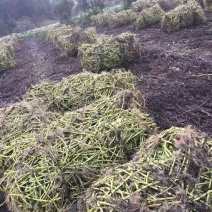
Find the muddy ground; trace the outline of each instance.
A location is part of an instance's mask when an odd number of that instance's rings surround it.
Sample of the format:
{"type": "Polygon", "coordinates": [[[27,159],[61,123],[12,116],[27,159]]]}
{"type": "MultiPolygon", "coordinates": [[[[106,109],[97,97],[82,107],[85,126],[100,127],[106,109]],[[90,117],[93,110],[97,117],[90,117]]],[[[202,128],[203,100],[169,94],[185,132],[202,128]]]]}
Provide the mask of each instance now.
{"type": "MultiPolygon", "coordinates": [[[[212,15],[207,15],[207,23],[204,25],[187,29],[174,33],[168,34],[162,31],[159,25],[148,28],[143,30],[137,31],[130,25],[116,29],[102,28],[97,29],[98,33],[104,33],[110,35],[117,34],[128,30],[137,34],[140,40],[141,46],[145,49],[145,53],[138,63],[124,67],[130,69],[139,79],[137,85],[143,96],[145,98],[147,111],[154,117],[160,129],[166,129],[172,126],[183,126],[192,125],[211,135],[212,135],[212,15]]],[[[52,44],[38,37],[35,37],[21,42],[16,49],[15,54],[16,64],[16,68],[6,71],[0,75],[0,107],[18,101],[31,86],[37,84],[46,79],[57,81],[71,74],[82,72],[78,58],[69,58],[61,55],[59,50],[52,44]]],[[[5,208],[0,209],[0,211],[5,212],[5,208]]]]}

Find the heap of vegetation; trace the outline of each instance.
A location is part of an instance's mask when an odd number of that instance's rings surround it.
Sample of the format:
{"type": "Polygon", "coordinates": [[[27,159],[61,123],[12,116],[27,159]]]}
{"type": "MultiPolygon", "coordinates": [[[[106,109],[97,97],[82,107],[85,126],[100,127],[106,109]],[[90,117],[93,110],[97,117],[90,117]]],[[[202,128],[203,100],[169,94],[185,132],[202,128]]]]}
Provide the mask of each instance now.
{"type": "Polygon", "coordinates": [[[91,16],[91,20],[93,25],[105,26],[109,26],[114,28],[126,25],[132,23],[138,29],[139,29],[159,23],[163,20],[162,27],[165,31],[176,31],[183,28],[200,24],[204,22],[204,15],[203,6],[206,10],[210,11],[211,6],[210,0],[205,0],[204,5],[202,0],[147,0],[149,1],[143,0],[139,0],[131,4],[131,9],[115,13],[116,12],[104,13],[100,13],[96,15],[91,16]],[[165,11],[168,12],[166,15],[165,11]]]}
{"type": "Polygon", "coordinates": [[[79,49],[79,53],[81,60],[81,64],[82,66],[85,70],[98,73],[105,70],[109,70],[113,68],[119,67],[125,63],[130,63],[135,61],[139,58],[141,50],[138,40],[134,34],[128,32],[120,34],[114,37],[107,36],[103,36],[98,39],[96,43],[92,44],[83,44],[81,48],[79,49]]]}
{"type": "MultiPolygon", "coordinates": [[[[1,108],[0,111],[0,127],[1,131],[0,138],[3,142],[3,140],[8,140],[8,142],[16,137],[20,137],[23,134],[31,133],[33,132],[37,132],[47,125],[52,121],[60,115],[56,112],[52,112],[48,111],[48,108],[36,101],[32,102],[23,101],[19,103],[17,103],[6,108],[1,108]]],[[[5,164],[9,164],[10,159],[6,160],[5,159],[5,164]]],[[[0,160],[1,171],[2,169],[2,160],[0,160]]],[[[4,165],[5,169],[9,165],[4,165]]]]}
{"type": "Polygon", "coordinates": [[[155,4],[154,6],[147,9],[144,9],[137,17],[134,22],[134,26],[138,29],[139,29],[156,24],[161,22],[162,19],[165,13],[158,4],[155,4]]]}
{"type": "Polygon", "coordinates": [[[96,15],[92,15],[91,18],[92,25],[103,26],[108,26],[110,21],[110,17],[115,14],[114,12],[111,12],[107,13],[100,13],[96,15]]]}
{"type": "Polygon", "coordinates": [[[62,52],[67,55],[72,57],[77,55],[78,51],[78,47],[82,45],[82,43],[92,43],[96,41],[96,32],[94,28],[89,28],[86,30],[84,30],[79,27],[74,27],[63,25],[52,25],[54,26],[45,27],[43,28],[42,33],[44,37],[52,42],[61,49],[62,52]]]}
{"type": "Polygon", "coordinates": [[[93,25],[105,26],[109,26],[113,28],[114,28],[126,25],[130,23],[134,23],[134,24],[138,29],[155,24],[160,22],[164,13],[160,6],[155,2],[157,1],[144,1],[143,0],[136,2],[132,3],[132,5],[131,9],[115,13],[116,12],[104,13],[100,13],[96,15],[91,16],[91,20],[93,25]],[[140,5],[139,9],[135,9],[137,8],[137,4],[142,5],[142,9],[140,5]]]}
{"type": "Polygon", "coordinates": [[[133,11],[129,9],[130,10],[127,10],[129,15],[130,23],[132,23],[133,24],[136,20],[140,14],[139,12],[133,12],[133,11]]]}
{"type": "Polygon", "coordinates": [[[127,11],[123,11],[116,13],[111,14],[108,20],[108,25],[113,28],[114,28],[126,25],[130,23],[130,11],[126,10],[127,11]]]}
{"type": "MultiPolygon", "coordinates": [[[[116,13],[111,13],[107,19],[106,18],[107,22],[106,24],[111,27],[114,28],[126,25],[130,23],[134,23],[137,18],[140,17],[141,14],[137,12],[133,12],[132,10],[128,9],[128,10],[116,13]]],[[[108,14],[107,15],[108,17],[108,14]]]]}
{"type": "Polygon", "coordinates": [[[75,110],[90,104],[104,96],[110,97],[123,90],[135,90],[134,83],[134,77],[131,73],[127,72],[120,72],[111,74],[103,73],[100,75],[88,72],[85,72],[80,74],[75,75],[71,75],[71,76],[58,83],[46,82],[36,86],[25,94],[24,99],[29,102],[33,102],[37,101],[38,103],[46,106],[49,110],[66,111],[75,110]]]}
{"type": "Polygon", "coordinates": [[[204,22],[205,18],[204,16],[204,12],[200,5],[196,2],[194,1],[190,1],[186,4],[184,4],[177,7],[173,10],[169,12],[163,17],[161,25],[162,29],[168,32],[177,31],[180,29],[189,27],[193,26],[198,25],[204,22]]]}
{"type": "MultiPolygon", "coordinates": [[[[131,157],[141,146],[145,141],[149,134],[155,131],[155,125],[151,118],[140,110],[141,106],[137,102],[137,91],[134,87],[134,77],[131,73],[115,70],[110,73],[103,73],[100,75],[90,73],[93,79],[98,78],[98,85],[95,89],[100,91],[88,94],[92,100],[95,95],[100,96],[91,102],[85,102],[84,107],[80,108],[82,103],[75,107],[80,109],[59,113],[52,113],[39,101],[22,102],[6,111],[0,110],[1,143],[0,154],[0,168],[1,172],[0,189],[7,195],[6,202],[9,208],[13,211],[53,211],[70,210],[72,202],[77,200],[82,193],[90,186],[93,181],[98,179],[102,169],[127,162],[131,157]],[[110,79],[115,79],[117,90],[114,88],[110,89],[110,79]],[[125,90],[125,88],[132,88],[132,90],[125,90]]],[[[79,85],[82,83],[90,90],[95,87],[95,83],[91,83],[83,73],[83,79],[78,75],[72,77],[72,84],[79,85]]],[[[80,100],[84,87],[82,86],[82,92],[75,92],[74,88],[68,93],[76,100],[80,100]]],[[[67,81],[60,84],[67,90],[64,85],[67,81]]]]}
{"type": "Polygon", "coordinates": [[[11,68],[15,66],[14,55],[14,47],[15,45],[18,41],[18,35],[12,34],[14,35],[7,36],[0,38],[0,72],[6,69],[11,68]]]}
{"type": "Polygon", "coordinates": [[[107,169],[102,175],[86,192],[79,202],[78,207],[78,211],[83,212],[91,211],[95,212],[100,211],[182,211],[211,211],[212,207],[212,188],[211,179],[212,173],[211,169],[212,145],[212,140],[207,140],[207,136],[203,135],[195,130],[188,128],[172,128],[162,132],[158,135],[151,137],[141,148],[140,152],[136,154],[134,161],[125,164],[114,168],[107,169]]]}
{"type": "Polygon", "coordinates": [[[157,0],[139,0],[137,1],[132,3],[131,6],[131,10],[135,12],[140,12],[145,9],[149,8],[155,5],[156,1],[157,0]]]}
{"type": "Polygon", "coordinates": [[[124,10],[126,11],[121,11],[116,13],[114,12],[100,13],[96,15],[91,16],[91,20],[93,25],[102,26],[109,26],[113,28],[114,28],[126,25],[130,23],[131,22],[131,18],[135,13],[130,10],[124,10]]]}

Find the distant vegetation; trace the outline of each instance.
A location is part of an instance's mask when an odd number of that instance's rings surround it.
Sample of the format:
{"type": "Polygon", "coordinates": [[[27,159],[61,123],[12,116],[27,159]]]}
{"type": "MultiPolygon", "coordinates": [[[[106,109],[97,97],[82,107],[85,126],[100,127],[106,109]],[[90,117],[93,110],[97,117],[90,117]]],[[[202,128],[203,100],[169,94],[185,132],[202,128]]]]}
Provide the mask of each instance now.
{"type": "Polygon", "coordinates": [[[209,12],[209,6],[200,4],[198,0],[187,0],[183,1],[177,0],[139,0],[132,3],[129,9],[117,12],[106,12],[91,16],[91,24],[98,26],[108,26],[112,28],[115,28],[129,24],[133,24],[136,29],[140,29],[161,23],[161,27],[163,30],[168,32],[177,31],[183,28],[194,26],[204,23],[205,19],[204,10],[209,12]]]}
{"type": "Polygon", "coordinates": [[[103,12],[104,8],[109,6],[110,7],[116,4],[121,4],[125,7],[129,7],[131,2],[135,0],[132,0],[77,0],[0,0],[0,37],[16,32],[21,33],[45,24],[44,23],[51,21],[56,21],[58,20],[62,23],[68,24],[73,23],[85,23],[90,22],[90,16],[98,13],[103,12]]]}
{"type": "Polygon", "coordinates": [[[53,10],[56,15],[59,19],[61,23],[63,23],[68,24],[72,22],[72,19],[73,9],[77,9],[82,12],[92,14],[96,14],[100,12],[104,9],[105,5],[103,0],[80,0],[77,2],[76,2],[73,0],[53,0],[53,10]]]}
{"type": "MultiPolygon", "coordinates": [[[[198,12],[202,13],[200,6],[206,11],[212,11],[212,5],[211,0],[136,0],[66,0],[0,0],[0,37],[16,32],[21,33],[39,26],[47,25],[59,20],[62,24],[88,25],[92,23],[96,25],[107,25],[114,28],[131,23],[138,29],[161,22],[163,11],[168,12],[183,4],[190,3],[194,5],[191,7],[196,7],[196,2],[200,4],[198,10],[198,12]],[[157,6],[153,8],[151,7],[157,4],[160,8],[157,6]],[[144,11],[145,8],[149,11],[144,11]]],[[[186,25],[195,25],[194,23],[190,23],[186,25]]],[[[183,28],[183,26],[178,26],[178,28],[183,28]]],[[[173,15],[177,13],[178,12],[174,12],[173,15]]]]}
{"type": "Polygon", "coordinates": [[[52,18],[51,9],[51,5],[49,1],[50,0],[1,0],[0,3],[0,36],[1,36],[14,32],[18,32],[25,31],[34,27],[40,22],[47,19],[51,19],[52,18]]]}

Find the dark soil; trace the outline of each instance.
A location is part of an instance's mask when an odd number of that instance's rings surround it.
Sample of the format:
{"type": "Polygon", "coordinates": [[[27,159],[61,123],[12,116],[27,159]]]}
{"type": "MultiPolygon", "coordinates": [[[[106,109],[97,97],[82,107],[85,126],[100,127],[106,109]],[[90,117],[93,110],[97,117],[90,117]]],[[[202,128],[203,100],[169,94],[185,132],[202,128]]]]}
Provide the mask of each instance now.
{"type": "Polygon", "coordinates": [[[12,103],[16,101],[21,98],[26,91],[33,85],[37,84],[46,79],[57,81],[62,79],[62,78],[74,73],[80,72],[82,69],[77,58],[70,58],[61,55],[60,51],[51,43],[39,37],[35,37],[22,41],[18,46],[15,52],[16,68],[6,71],[0,75],[0,107],[6,104],[12,103]]]}
{"type": "Polygon", "coordinates": [[[118,29],[102,28],[98,28],[98,32],[110,35],[118,34],[127,31],[136,33],[140,40],[140,44],[145,50],[144,56],[139,63],[132,65],[128,67],[135,75],[139,77],[138,86],[146,101],[146,107],[151,115],[154,117],[160,129],[166,129],[172,126],[183,126],[192,125],[211,135],[212,135],[212,14],[207,14],[207,24],[182,30],[178,32],[169,34],[162,31],[160,25],[137,31],[130,25],[118,29]]]}
{"type": "MultiPolygon", "coordinates": [[[[8,212],[9,211],[6,206],[5,204],[1,207],[0,208],[0,212],[8,212]]],[[[4,201],[4,196],[2,192],[0,192],[0,206],[4,201]]]]}
{"type": "Polygon", "coordinates": [[[132,71],[135,74],[141,79],[138,84],[140,90],[143,94],[146,100],[146,106],[149,110],[150,114],[153,115],[159,127],[163,129],[169,128],[171,126],[184,126],[191,124],[208,133],[212,134],[212,49],[212,26],[204,26],[184,30],[174,34],[167,34],[158,29],[149,29],[149,33],[147,34],[141,32],[140,37],[141,43],[148,51],[148,52],[145,58],[140,64],[136,64],[129,67],[132,71]]]}
{"type": "MultiPolygon", "coordinates": [[[[146,101],[146,107],[148,111],[155,119],[160,130],[166,129],[172,126],[185,126],[192,125],[212,136],[212,14],[208,16],[208,22],[204,25],[183,30],[170,34],[161,31],[160,26],[154,26],[143,30],[137,31],[131,26],[121,27],[117,29],[101,28],[97,28],[97,32],[112,35],[129,30],[137,34],[140,40],[141,46],[147,50],[139,63],[127,67],[139,78],[138,87],[146,101]]],[[[48,79],[57,81],[71,74],[83,71],[80,66],[79,59],[62,56],[57,48],[52,44],[38,37],[34,37],[20,43],[15,53],[16,65],[15,69],[8,70],[4,73],[0,75],[0,108],[4,105],[12,103],[21,99],[23,95],[31,86],[40,83],[43,79],[48,79]]],[[[6,212],[6,209],[0,209],[0,211],[6,212]]]]}

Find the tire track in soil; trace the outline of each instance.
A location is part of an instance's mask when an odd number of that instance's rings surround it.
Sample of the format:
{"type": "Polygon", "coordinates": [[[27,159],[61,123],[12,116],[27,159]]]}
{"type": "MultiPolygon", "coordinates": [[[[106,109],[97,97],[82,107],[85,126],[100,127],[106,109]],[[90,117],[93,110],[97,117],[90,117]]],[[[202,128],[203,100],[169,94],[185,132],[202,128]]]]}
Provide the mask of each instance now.
{"type": "Polygon", "coordinates": [[[27,39],[19,43],[15,51],[15,55],[16,67],[13,69],[5,71],[3,74],[0,74],[0,107],[14,102],[21,98],[26,91],[33,85],[37,84],[46,79],[57,81],[71,74],[80,72],[82,69],[80,66],[79,60],[76,58],[69,58],[65,56],[61,55],[61,52],[54,45],[40,37],[32,37],[34,38],[27,39]]]}

